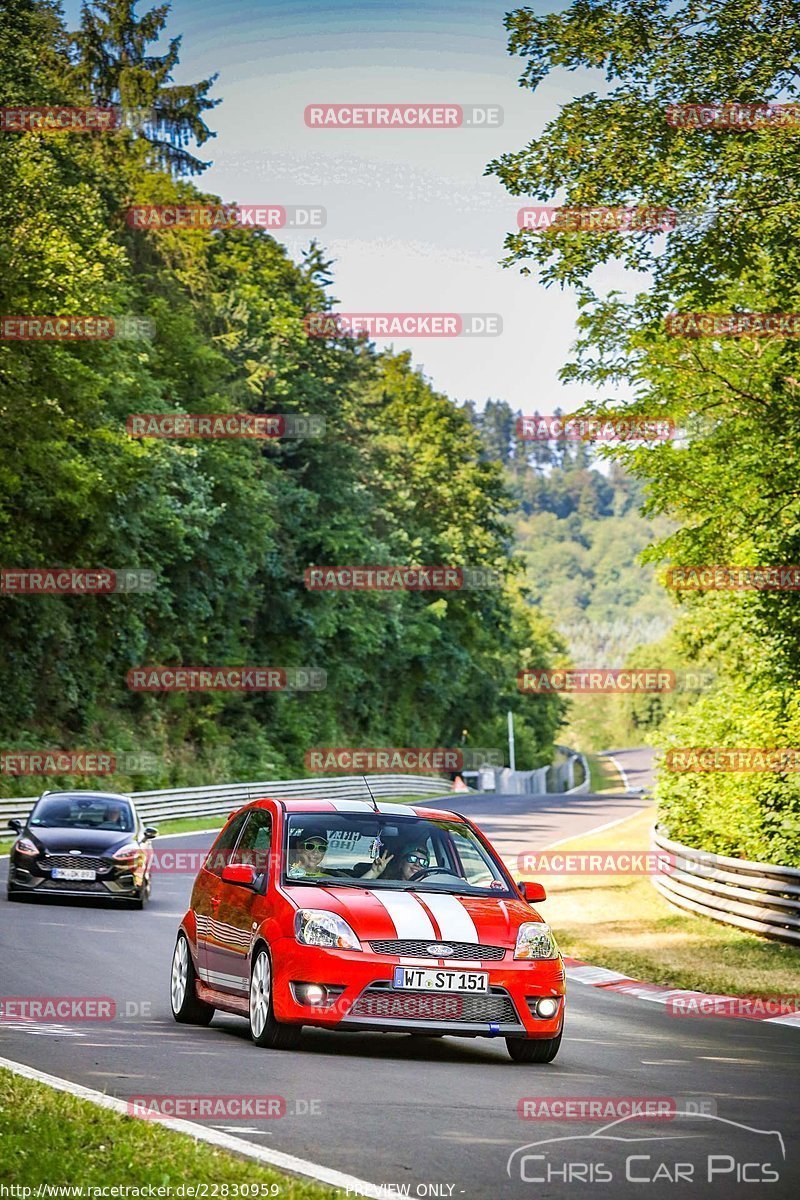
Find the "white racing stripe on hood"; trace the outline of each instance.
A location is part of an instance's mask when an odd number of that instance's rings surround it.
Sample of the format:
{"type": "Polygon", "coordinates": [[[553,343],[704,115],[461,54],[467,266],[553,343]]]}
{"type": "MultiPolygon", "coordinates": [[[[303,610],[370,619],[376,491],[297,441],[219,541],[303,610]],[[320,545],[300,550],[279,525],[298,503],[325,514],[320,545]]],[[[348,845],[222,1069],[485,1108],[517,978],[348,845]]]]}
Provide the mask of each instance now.
{"type": "Polygon", "coordinates": [[[475,925],[470,915],[457,897],[452,895],[426,892],[425,903],[429,907],[441,930],[441,940],[479,943],[480,939],[475,925]]]}
{"type": "Polygon", "coordinates": [[[401,939],[428,940],[436,941],[436,932],[426,911],[415,897],[410,893],[376,890],[369,893],[385,907],[395,926],[396,936],[401,939]]]}

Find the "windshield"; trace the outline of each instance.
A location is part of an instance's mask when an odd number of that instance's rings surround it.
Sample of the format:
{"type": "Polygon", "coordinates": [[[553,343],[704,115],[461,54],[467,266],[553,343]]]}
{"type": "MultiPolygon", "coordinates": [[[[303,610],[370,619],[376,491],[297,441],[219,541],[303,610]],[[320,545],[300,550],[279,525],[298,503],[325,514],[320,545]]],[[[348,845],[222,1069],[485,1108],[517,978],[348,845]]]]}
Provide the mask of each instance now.
{"type": "Polygon", "coordinates": [[[284,880],[289,883],[318,884],[334,883],[354,887],[474,894],[508,895],[514,894],[501,868],[468,826],[459,820],[376,815],[315,813],[292,815],[288,817],[283,862],[284,880]]]}
{"type": "Polygon", "coordinates": [[[124,799],[70,796],[59,795],[42,799],[35,807],[29,821],[30,827],[93,829],[126,833],[134,831],[134,822],[131,807],[124,799]]]}

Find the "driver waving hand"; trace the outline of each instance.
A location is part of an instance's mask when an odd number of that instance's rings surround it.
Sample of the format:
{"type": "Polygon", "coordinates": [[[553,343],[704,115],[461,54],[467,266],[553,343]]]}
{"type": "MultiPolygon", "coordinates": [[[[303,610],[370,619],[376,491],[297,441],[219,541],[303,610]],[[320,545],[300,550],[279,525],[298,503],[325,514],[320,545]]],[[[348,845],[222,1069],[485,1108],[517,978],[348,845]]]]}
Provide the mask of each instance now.
{"type": "Polygon", "coordinates": [[[398,853],[393,855],[386,851],[375,860],[372,867],[365,874],[362,878],[375,878],[394,879],[404,881],[411,881],[420,873],[428,868],[430,864],[430,856],[425,845],[413,843],[408,845],[398,853]]]}

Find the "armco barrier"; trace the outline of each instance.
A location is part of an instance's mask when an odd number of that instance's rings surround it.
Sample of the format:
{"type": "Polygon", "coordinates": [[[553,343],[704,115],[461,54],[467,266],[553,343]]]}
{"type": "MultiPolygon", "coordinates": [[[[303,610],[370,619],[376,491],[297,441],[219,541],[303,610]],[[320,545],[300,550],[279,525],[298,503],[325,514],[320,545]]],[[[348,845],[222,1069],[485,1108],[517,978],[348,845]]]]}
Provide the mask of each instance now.
{"type": "Polygon", "coordinates": [[[673,905],[730,925],[755,932],[770,938],[800,945],[800,869],[731,858],[689,848],[671,840],[655,829],[653,835],[654,846],[675,856],[675,867],[654,877],[653,882],[659,893],[673,905]]]}
{"type": "MultiPolygon", "coordinates": [[[[181,818],[224,815],[252,799],[267,796],[282,798],[369,799],[362,775],[333,777],[229,784],[134,793],[128,793],[134,801],[141,817],[151,821],[181,818]]],[[[389,799],[396,797],[421,795],[427,797],[452,794],[450,780],[401,774],[368,776],[369,786],[376,798],[389,799]]],[[[0,833],[5,829],[9,818],[25,818],[39,796],[0,800],[0,833]]]]}

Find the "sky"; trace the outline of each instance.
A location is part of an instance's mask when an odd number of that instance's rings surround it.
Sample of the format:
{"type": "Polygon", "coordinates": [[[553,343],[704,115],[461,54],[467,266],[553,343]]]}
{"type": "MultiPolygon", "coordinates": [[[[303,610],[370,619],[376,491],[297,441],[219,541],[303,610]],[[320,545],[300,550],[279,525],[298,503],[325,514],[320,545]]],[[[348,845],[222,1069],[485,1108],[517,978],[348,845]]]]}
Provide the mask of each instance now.
{"type": "MultiPolygon", "coordinates": [[[[212,94],[223,101],[205,119],[218,135],[198,153],[213,164],[196,182],[229,202],[247,204],[318,205],[326,210],[326,225],[315,235],[335,265],[332,292],[341,311],[498,313],[504,330],[495,338],[394,338],[394,349],[409,349],[433,385],[457,401],[503,399],[524,412],[571,409],[587,398],[579,387],[563,388],[557,377],[575,336],[575,298],[502,266],[504,234],[516,227],[516,211],[524,201],[508,195],[495,177],[484,177],[485,164],[505,151],[523,148],[576,92],[588,90],[593,81],[565,72],[544,82],[535,94],[517,84],[525,62],[508,54],[503,18],[510,5],[504,0],[391,0],[302,0],[174,0],[166,33],[183,35],[178,82],[219,75],[212,94]],[[500,105],[504,123],[494,128],[345,130],[307,128],[303,114],[308,103],[385,101],[500,105]]],[[[296,259],[310,240],[308,234],[284,229],[278,235],[296,259]]],[[[63,6],[69,27],[77,24],[78,2],[69,0],[63,6]]],[[[554,11],[563,5],[527,0],[535,12],[554,11]]]]}

